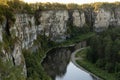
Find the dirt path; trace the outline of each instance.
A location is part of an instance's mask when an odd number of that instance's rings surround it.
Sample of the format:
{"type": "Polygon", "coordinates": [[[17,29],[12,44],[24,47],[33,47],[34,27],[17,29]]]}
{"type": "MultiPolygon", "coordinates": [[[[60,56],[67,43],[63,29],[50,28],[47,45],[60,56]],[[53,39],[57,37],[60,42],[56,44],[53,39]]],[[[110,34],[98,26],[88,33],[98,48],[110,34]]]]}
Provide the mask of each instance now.
{"type": "Polygon", "coordinates": [[[76,60],[82,60],[82,58],[78,57],[80,58],[74,56],[78,53],[76,52],[78,52],[84,49],[85,48],[81,48],[79,49],[78,49],[71,54],[71,60],[74,65],[88,73],[95,79],[93,80],[104,80],[102,79],[101,79],[92,73],[88,71],[76,63],[76,60]]]}

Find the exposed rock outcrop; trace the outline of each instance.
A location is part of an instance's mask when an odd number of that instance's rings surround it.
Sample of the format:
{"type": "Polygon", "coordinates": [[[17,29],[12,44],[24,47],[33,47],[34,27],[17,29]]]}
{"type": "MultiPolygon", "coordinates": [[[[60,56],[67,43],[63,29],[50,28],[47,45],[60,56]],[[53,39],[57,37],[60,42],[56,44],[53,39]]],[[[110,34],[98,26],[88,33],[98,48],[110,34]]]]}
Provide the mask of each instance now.
{"type": "MultiPolygon", "coordinates": [[[[40,24],[37,24],[36,26],[36,17],[32,15],[24,14],[15,14],[16,21],[15,22],[10,28],[10,37],[13,41],[9,47],[10,51],[8,50],[7,52],[6,49],[2,46],[0,46],[1,47],[1,51],[4,56],[4,61],[7,60],[11,60],[12,62],[12,64],[10,65],[18,66],[20,65],[21,66],[23,70],[22,73],[24,73],[26,76],[26,66],[24,58],[22,54],[22,49],[28,49],[34,45],[34,40],[36,40],[38,35],[40,34],[42,35],[46,34],[45,35],[50,38],[50,40],[54,41],[59,42],[63,41],[68,37],[69,33],[67,33],[67,31],[70,27],[69,28],[68,22],[70,22],[72,26],[80,28],[85,26],[83,25],[86,24],[89,26],[94,26],[96,31],[100,32],[102,28],[106,28],[111,27],[120,26],[120,9],[119,7],[112,10],[106,10],[103,8],[99,9],[97,12],[91,11],[92,12],[87,11],[87,12],[76,10],[70,10],[72,11],[64,10],[55,10],[39,11],[37,17],[39,19],[37,19],[40,24]],[[86,14],[90,14],[86,16],[86,14]],[[90,17],[90,19],[86,19],[90,17]],[[86,21],[89,20],[88,22],[86,21]],[[91,20],[93,21],[90,21],[91,20]]],[[[5,41],[3,40],[5,31],[6,21],[4,21],[0,26],[0,42],[2,43],[5,41]]]]}
{"type": "Polygon", "coordinates": [[[12,38],[18,37],[20,40],[22,45],[22,49],[23,48],[29,49],[27,48],[32,47],[33,43],[33,42],[37,37],[37,28],[35,24],[35,20],[33,16],[26,14],[16,14],[16,21],[13,27],[11,27],[10,33],[11,31],[12,38]]]}
{"type": "Polygon", "coordinates": [[[83,27],[85,23],[85,17],[84,13],[79,11],[80,10],[74,10],[73,15],[73,25],[75,25],[77,27],[83,27]]]}
{"type": "Polygon", "coordinates": [[[96,29],[103,28],[101,29],[106,28],[108,28],[110,24],[109,21],[111,18],[111,12],[107,11],[103,10],[105,9],[101,9],[95,14],[97,14],[94,25],[96,29]]]}
{"type": "Polygon", "coordinates": [[[67,25],[66,27],[67,23],[69,17],[68,12],[67,10],[50,10],[48,11],[42,11],[40,14],[41,18],[40,16],[39,22],[42,23],[37,27],[39,28],[39,32],[44,32],[46,36],[50,37],[51,39],[51,40],[55,41],[59,42],[57,41],[65,40],[67,35],[66,36],[67,29],[67,25]]]}
{"type": "Polygon", "coordinates": [[[107,10],[103,8],[99,9],[96,13],[97,16],[96,17],[94,23],[95,30],[98,31],[98,32],[104,30],[102,29],[107,29],[109,27],[115,27],[120,26],[120,8],[116,8],[108,10],[107,10]]]}

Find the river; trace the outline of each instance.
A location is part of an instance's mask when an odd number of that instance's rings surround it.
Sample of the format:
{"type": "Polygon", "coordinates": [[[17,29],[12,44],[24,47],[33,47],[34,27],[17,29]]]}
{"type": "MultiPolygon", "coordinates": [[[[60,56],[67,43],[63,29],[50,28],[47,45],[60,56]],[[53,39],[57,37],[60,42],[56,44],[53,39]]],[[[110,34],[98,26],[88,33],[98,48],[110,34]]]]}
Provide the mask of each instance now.
{"type": "Polygon", "coordinates": [[[71,59],[71,55],[73,51],[73,47],[71,48],[72,47],[67,47],[65,48],[55,48],[49,51],[44,59],[42,63],[43,67],[46,72],[52,79],[53,80],[96,80],[96,79],[92,77],[89,73],[85,72],[84,70],[77,67],[72,63],[71,59]]]}

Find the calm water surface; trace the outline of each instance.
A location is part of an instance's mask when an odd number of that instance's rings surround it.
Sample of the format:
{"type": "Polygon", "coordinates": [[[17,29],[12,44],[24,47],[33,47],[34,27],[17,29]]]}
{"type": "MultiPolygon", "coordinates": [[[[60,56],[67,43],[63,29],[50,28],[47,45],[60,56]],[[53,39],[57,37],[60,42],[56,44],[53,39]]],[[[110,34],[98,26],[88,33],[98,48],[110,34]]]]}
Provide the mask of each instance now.
{"type": "Polygon", "coordinates": [[[89,75],[91,74],[89,74],[81,69],[80,69],[73,64],[70,60],[72,51],[71,48],[57,48],[55,49],[51,49],[53,50],[49,51],[46,57],[42,63],[43,66],[45,71],[46,71],[49,76],[52,76],[50,77],[54,80],[96,80],[92,78],[93,77],[89,75]]]}
{"type": "Polygon", "coordinates": [[[93,80],[93,79],[89,74],[78,68],[71,62],[70,62],[67,67],[67,71],[66,71],[65,75],[64,75],[60,77],[59,75],[55,77],[57,78],[54,80],[93,80]]]}

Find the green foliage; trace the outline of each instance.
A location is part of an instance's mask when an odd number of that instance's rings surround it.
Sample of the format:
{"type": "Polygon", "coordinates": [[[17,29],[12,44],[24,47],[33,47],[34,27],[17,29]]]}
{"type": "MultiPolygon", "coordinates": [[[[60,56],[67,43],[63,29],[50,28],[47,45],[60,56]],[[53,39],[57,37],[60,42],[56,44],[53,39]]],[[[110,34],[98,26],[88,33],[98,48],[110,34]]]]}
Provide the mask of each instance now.
{"type": "Polygon", "coordinates": [[[32,7],[27,3],[25,3],[19,0],[8,0],[10,1],[6,0],[0,0],[0,23],[2,23],[6,17],[7,20],[9,20],[9,24],[16,22],[15,21],[15,19],[14,14],[17,13],[25,13],[32,14],[33,12],[32,7]]]}
{"type": "Polygon", "coordinates": [[[2,23],[4,21],[5,17],[4,15],[5,11],[4,9],[6,8],[3,8],[7,6],[3,5],[0,5],[0,23],[2,23]]]}
{"type": "Polygon", "coordinates": [[[80,8],[78,4],[70,3],[71,4],[67,4],[66,7],[68,9],[79,9],[80,8]]]}
{"type": "Polygon", "coordinates": [[[12,61],[8,61],[4,62],[0,59],[0,76],[2,80],[25,80],[25,77],[23,73],[22,75],[22,71],[23,71],[21,67],[19,66],[13,66],[11,62],[12,61]],[[20,75],[20,73],[21,73],[21,74],[20,75]]]}
{"type": "MultiPolygon", "coordinates": [[[[116,72],[117,76],[118,77],[119,77],[118,75],[120,70],[119,67],[120,59],[119,61],[120,55],[120,34],[120,30],[118,29],[114,30],[112,29],[106,33],[105,33],[95,37],[91,39],[90,44],[91,48],[88,51],[87,55],[87,59],[93,63],[97,64],[95,65],[103,69],[105,69],[109,72],[116,72]],[[113,71],[110,70],[113,69],[113,71]]],[[[38,36],[38,40],[35,41],[35,44],[39,45],[39,51],[34,53],[24,50],[23,51],[25,58],[27,66],[28,76],[28,80],[49,80],[49,78],[44,71],[40,63],[47,50],[51,48],[59,45],[63,45],[72,44],[80,41],[81,40],[87,39],[94,35],[93,33],[87,34],[84,33],[86,33],[90,32],[90,28],[87,24],[83,25],[86,27],[80,28],[72,25],[72,21],[68,23],[69,28],[68,33],[70,34],[71,38],[64,42],[60,44],[56,44],[55,42],[50,41],[48,37],[45,37],[45,32],[43,36],[38,36]],[[86,35],[82,35],[83,33],[86,35]]],[[[35,12],[37,10],[47,10],[54,9],[52,10],[65,9],[80,9],[82,12],[84,8],[86,10],[92,9],[97,10],[100,8],[111,9],[112,9],[120,6],[120,3],[98,3],[86,5],[79,5],[71,3],[71,4],[50,3],[39,3],[31,4],[25,3],[19,0],[10,0],[8,1],[4,0],[0,0],[0,23],[2,23],[6,18],[11,26],[15,21],[15,17],[14,14],[17,13],[27,13],[31,14],[35,12]]],[[[21,71],[20,68],[13,67],[9,69],[6,69],[6,65],[4,65],[1,63],[0,62],[1,67],[0,69],[10,74],[10,78],[9,76],[8,80],[16,80],[17,77],[19,79],[17,80],[22,80],[22,77],[18,76],[19,75],[17,72],[21,71]]],[[[14,45],[12,45],[14,41],[12,38],[11,40],[9,36],[3,34],[3,41],[4,41],[2,45],[6,51],[10,51],[13,46],[14,45]]],[[[39,24],[41,23],[37,22],[35,23],[39,24]]],[[[31,25],[31,22],[28,23],[31,25]]],[[[39,18],[40,17],[36,16],[37,17],[39,18]]],[[[38,20],[39,19],[35,20],[38,21],[38,20]]],[[[4,75],[3,76],[4,78],[4,75]]]]}
{"type": "Polygon", "coordinates": [[[88,50],[87,56],[86,56],[88,60],[92,62],[93,63],[95,63],[97,59],[97,54],[94,54],[92,49],[90,47],[88,50]]]}
{"type": "Polygon", "coordinates": [[[27,50],[23,50],[23,53],[25,58],[27,70],[27,80],[50,80],[50,79],[46,74],[42,67],[41,62],[43,58],[44,54],[45,55],[43,50],[38,49],[40,50],[34,53],[31,53],[31,52],[27,50]]]}
{"type": "Polygon", "coordinates": [[[79,41],[90,37],[94,35],[93,33],[87,33],[89,34],[85,34],[75,38],[74,40],[70,40],[72,41],[67,40],[68,42],[59,43],[55,43],[55,42],[49,40],[49,37],[47,37],[44,35],[40,35],[38,36],[36,42],[35,40],[34,45],[37,45],[39,47],[38,51],[37,51],[33,53],[32,53],[28,50],[23,50],[23,53],[24,55],[27,68],[27,80],[34,80],[32,79],[41,80],[50,80],[50,79],[46,74],[42,67],[41,63],[44,56],[46,55],[47,51],[48,51],[52,48],[55,47],[62,46],[66,45],[66,47],[68,43],[69,45],[79,41]]]}
{"type": "Polygon", "coordinates": [[[90,32],[90,27],[86,24],[82,27],[77,27],[73,25],[71,20],[70,19],[67,23],[68,28],[67,29],[67,34],[70,34],[71,38],[73,38],[77,36],[80,36],[81,34],[85,34],[89,32],[90,32]]]}
{"type": "Polygon", "coordinates": [[[0,42],[0,56],[1,54],[0,59],[0,78],[3,80],[18,80],[16,79],[21,80],[25,80],[25,75],[23,73],[23,68],[20,66],[14,65],[12,60],[10,59],[8,58],[10,57],[6,57],[5,53],[4,55],[2,51],[4,48],[4,50],[7,55],[11,55],[13,46],[14,46],[14,43],[15,41],[5,34],[3,33],[2,37],[3,35],[3,42],[0,42]],[[5,56],[5,60],[4,58],[5,56]]]}
{"type": "Polygon", "coordinates": [[[96,64],[96,66],[102,69],[107,71],[109,73],[118,73],[120,70],[118,67],[120,67],[120,59],[119,61],[120,56],[119,51],[120,53],[120,35],[119,37],[120,32],[120,28],[118,27],[119,28],[116,28],[112,29],[114,28],[109,29],[106,31],[97,35],[92,38],[91,37],[90,44],[90,50],[88,50],[87,55],[87,59],[91,62],[96,64]]]}
{"type": "Polygon", "coordinates": [[[114,63],[108,62],[107,62],[105,66],[105,71],[106,69],[109,73],[114,72],[114,63]]]}
{"type": "Polygon", "coordinates": [[[96,66],[101,68],[104,69],[105,61],[104,59],[98,59],[96,62],[96,66]]]}
{"type": "Polygon", "coordinates": [[[116,74],[116,80],[120,80],[120,72],[119,72],[117,73],[116,74]]]}
{"type": "Polygon", "coordinates": [[[0,0],[0,5],[7,5],[7,0],[0,0]]]}
{"type": "Polygon", "coordinates": [[[86,4],[80,5],[72,3],[68,4],[54,3],[48,3],[50,2],[44,3],[35,3],[29,4],[24,2],[20,0],[1,0],[0,3],[0,22],[5,21],[3,20],[7,17],[9,17],[9,20],[13,22],[15,21],[14,14],[17,13],[26,13],[31,14],[35,13],[36,10],[63,10],[68,9],[66,10],[79,9],[81,11],[85,11],[96,10],[100,10],[98,9],[103,8],[107,10],[112,10],[113,12],[113,9],[120,7],[120,2],[112,3],[98,3],[100,2],[91,4],[86,4]]]}
{"type": "Polygon", "coordinates": [[[12,0],[14,1],[9,1],[7,2],[9,6],[13,11],[15,13],[25,13],[32,14],[33,12],[32,7],[27,3],[22,2],[24,1],[18,0],[12,0]]]}
{"type": "MultiPolygon", "coordinates": [[[[81,66],[85,68],[87,70],[91,72],[104,80],[118,80],[118,78],[114,75],[116,74],[110,73],[106,72],[108,71],[102,70],[100,68],[96,67],[97,66],[93,64],[87,60],[77,60],[76,62],[81,66]]],[[[118,75],[117,74],[117,76],[118,76],[118,75]]]]}
{"type": "Polygon", "coordinates": [[[42,61],[44,56],[46,55],[46,52],[53,46],[50,46],[49,42],[48,44],[49,39],[48,41],[49,38],[44,35],[40,35],[38,36],[36,41],[34,41],[34,45],[38,47],[40,49],[36,50],[38,51],[32,52],[29,50],[25,50],[24,48],[23,52],[25,59],[27,70],[27,80],[51,80],[49,76],[48,78],[48,76],[45,72],[41,64],[42,61]]]}
{"type": "Polygon", "coordinates": [[[90,4],[86,4],[80,5],[73,3],[66,4],[56,3],[48,3],[50,2],[42,3],[41,2],[39,3],[30,4],[31,7],[32,5],[32,10],[39,10],[37,9],[44,10],[59,10],[63,9],[61,10],[68,9],[66,10],[78,9],[84,11],[82,10],[92,9],[96,11],[100,9],[100,8],[104,8],[106,10],[113,10],[111,9],[116,8],[120,6],[120,2],[111,3],[103,2],[98,2],[90,4]]]}
{"type": "Polygon", "coordinates": [[[14,23],[15,21],[15,20],[12,8],[11,8],[7,5],[1,5],[0,3],[0,23],[2,23],[6,17],[7,20],[9,20],[9,23],[14,23]]]}

